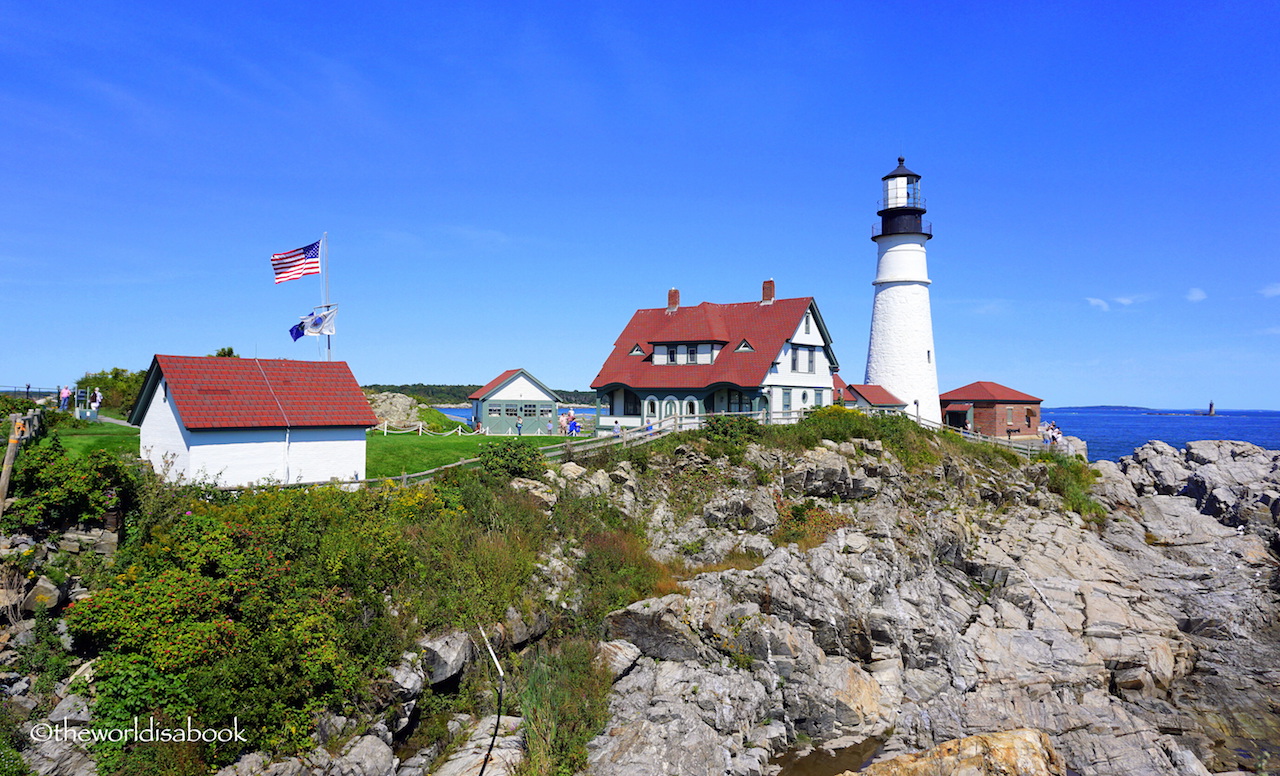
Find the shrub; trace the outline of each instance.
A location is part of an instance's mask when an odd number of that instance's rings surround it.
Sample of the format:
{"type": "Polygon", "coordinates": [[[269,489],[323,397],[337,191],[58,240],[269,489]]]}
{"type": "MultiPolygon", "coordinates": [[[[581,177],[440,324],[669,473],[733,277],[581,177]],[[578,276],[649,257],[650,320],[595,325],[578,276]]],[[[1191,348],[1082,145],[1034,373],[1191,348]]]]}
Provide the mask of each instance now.
{"type": "Polygon", "coordinates": [[[52,435],[24,448],[14,467],[13,484],[14,504],[6,509],[1,527],[8,532],[20,528],[41,531],[56,530],[66,525],[99,517],[108,510],[119,507],[121,493],[129,487],[131,474],[120,460],[102,451],[95,451],[84,457],[74,458],[68,455],[57,436],[52,435]]]}
{"type": "Polygon", "coordinates": [[[546,464],[542,453],[532,442],[516,438],[503,438],[483,446],[479,456],[481,468],[489,474],[507,479],[518,477],[536,477],[544,471],[546,464]]]}
{"type": "Polygon", "coordinates": [[[127,413],[131,410],[145,381],[146,371],[131,371],[118,367],[95,373],[88,373],[76,382],[77,387],[89,390],[100,388],[103,395],[103,406],[127,413]]]}
{"type": "Polygon", "coordinates": [[[793,504],[787,512],[783,513],[773,536],[775,543],[781,545],[796,543],[802,551],[818,546],[834,531],[849,524],[844,516],[824,510],[812,499],[806,499],[803,503],[793,504]]]}
{"type": "Polygon", "coordinates": [[[1036,460],[1048,463],[1048,486],[1051,492],[1058,494],[1062,497],[1064,508],[1078,513],[1089,523],[1100,526],[1105,522],[1107,513],[1104,507],[1090,496],[1089,490],[1097,475],[1086,462],[1078,458],[1069,458],[1058,453],[1045,451],[1038,454],[1036,460]]]}
{"type": "Polygon", "coordinates": [[[578,773],[586,767],[586,744],[601,732],[608,719],[608,697],[612,683],[610,673],[597,662],[595,643],[582,639],[568,639],[553,650],[535,649],[520,678],[518,695],[524,721],[525,743],[528,759],[523,772],[539,776],[578,773]]]}
{"type": "Polygon", "coordinates": [[[609,612],[645,598],[677,591],[678,586],[669,571],[648,554],[646,542],[636,534],[621,530],[606,530],[588,536],[583,543],[584,556],[579,570],[582,589],[581,616],[588,630],[596,630],[609,612]]]}

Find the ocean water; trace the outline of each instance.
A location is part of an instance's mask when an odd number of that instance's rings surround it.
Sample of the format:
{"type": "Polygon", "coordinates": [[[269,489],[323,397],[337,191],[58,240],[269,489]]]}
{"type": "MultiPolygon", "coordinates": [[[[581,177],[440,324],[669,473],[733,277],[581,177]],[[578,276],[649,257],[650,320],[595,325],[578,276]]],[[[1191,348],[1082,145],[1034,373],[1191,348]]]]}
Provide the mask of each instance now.
{"type": "Polygon", "coordinates": [[[1089,443],[1089,460],[1116,460],[1149,441],[1160,440],[1180,449],[1190,440],[1237,440],[1249,442],[1270,450],[1280,450],[1280,411],[1266,410],[1221,410],[1214,416],[1205,415],[1203,410],[1167,410],[1130,407],[1063,407],[1041,409],[1044,421],[1055,421],[1065,434],[1078,437],[1089,443]]]}

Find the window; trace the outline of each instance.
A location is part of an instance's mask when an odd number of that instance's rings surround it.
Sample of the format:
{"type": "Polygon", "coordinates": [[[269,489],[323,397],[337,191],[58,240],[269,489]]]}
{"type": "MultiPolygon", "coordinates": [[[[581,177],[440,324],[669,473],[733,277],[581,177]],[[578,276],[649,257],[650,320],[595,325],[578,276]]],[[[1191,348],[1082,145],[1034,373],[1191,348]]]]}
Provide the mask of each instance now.
{"type": "Polygon", "coordinates": [[[736,390],[730,390],[728,393],[728,412],[750,412],[752,408],[750,399],[746,397],[742,391],[736,390]]]}
{"type": "Polygon", "coordinates": [[[667,346],[666,350],[667,354],[667,364],[675,364],[676,360],[677,348],[674,346],[667,346]]]}
{"type": "Polygon", "coordinates": [[[1006,421],[1007,425],[1013,425],[1013,407],[1006,407],[1006,421]]]}
{"type": "Polygon", "coordinates": [[[643,355],[644,352],[642,347],[638,343],[632,349],[628,355],[643,355]]]}
{"type": "Polygon", "coordinates": [[[696,405],[694,401],[686,401],[686,415],[697,415],[696,405]]]}
{"type": "Polygon", "coordinates": [[[791,389],[783,389],[782,394],[782,411],[791,411],[791,389]]]}
{"type": "Polygon", "coordinates": [[[688,349],[683,345],[677,346],[677,358],[679,363],[691,363],[691,359],[689,357],[688,349]]]}
{"type": "Polygon", "coordinates": [[[801,407],[807,406],[808,402],[808,395],[807,391],[801,393],[801,407]]]}
{"type": "Polygon", "coordinates": [[[926,350],[927,363],[932,363],[931,356],[931,350],[926,350]]]}
{"type": "Polygon", "coordinates": [[[804,333],[807,334],[811,333],[811,313],[806,313],[804,320],[804,333]]]}
{"type": "Polygon", "coordinates": [[[654,416],[657,412],[657,408],[656,401],[652,400],[647,402],[647,410],[646,414],[649,416],[654,416]]]}
{"type": "Polygon", "coordinates": [[[487,412],[488,416],[493,417],[502,415],[502,405],[490,404],[488,407],[487,412]]]}
{"type": "Polygon", "coordinates": [[[527,404],[523,406],[523,410],[522,415],[526,417],[534,417],[537,413],[537,406],[533,404],[527,404]]]}
{"type": "Polygon", "coordinates": [[[633,392],[628,390],[624,390],[623,399],[623,415],[630,416],[636,416],[640,415],[640,401],[637,395],[633,392]]]}
{"type": "Polygon", "coordinates": [[[814,407],[823,407],[823,389],[816,389],[814,396],[814,407]]]}
{"type": "Polygon", "coordinates": [[[670,400],[664,401],[664,417],[670,417],[676,415],[676,402],[670,400]]]}
{"type": "Polygon", "coordinates": [[[505,404],[505,415],[510,417],[514,417],[518,415],[518,405],[512,404],[505,404]]]}
{"type": "Polygon", "coordinates": [[[735,352],[754,352],[754,349],[747,340],[743,339],[740,343],[735,350],[735,352]]]}
{"type": "Polygon", "coordinates": [[[543,406],[539,408],[538,415],[542,417],[550,417],[552,413],[552,408],[549,406],[543,406]]]}
{"type": "Polygon", "coordinates": [[[791,368],[793,372],[813,373],[815,370],[815,347],[810,347],[798,346],[792,345],[791,352],[792,357],[791,362],[791,368]]]}

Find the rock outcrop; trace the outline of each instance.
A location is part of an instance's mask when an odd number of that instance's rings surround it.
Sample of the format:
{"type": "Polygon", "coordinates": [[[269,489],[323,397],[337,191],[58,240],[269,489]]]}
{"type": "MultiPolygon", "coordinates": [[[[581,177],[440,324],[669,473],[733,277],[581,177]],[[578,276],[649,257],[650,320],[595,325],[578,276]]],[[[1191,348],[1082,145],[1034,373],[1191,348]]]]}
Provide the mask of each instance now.
{"type": "Polygon", "coordinates": [[[1280,712],[1274,703],[1280,679],[1276,555],[1268,548],[1280,491],[1275,482],[1277,454],[1237,443],[1193,443],[1182,453],[1154,442],[1119,464],[1100,464],[1095,496],[1111,513],[1101,526],[1065,509],[1048,491],[1045,463],[1006,469],[950,458],[930,471],[910,474],[887,454],[864,443],[826,444],[797,458],[755,448],[747,462],[774,479],[760,486],[728,464],[678,452],[633,502],[632,513],[648,515],[658,554],[698,556],[730,538],[739,546],[776,525],[778,513],[803,499],[824,499],[823,508],[848,524],[811,551],[770,547],[758,567],[701,573],[685,583],[687,592],[633,604],[608,618],[609,637],[632,644],[643,655],[615,685],[610,726],[591,744],[591,774],[770,773],[770,760],[806,736],[832,749],[886,736],[876,773],[964,773],[1186,775],[1254,768],[1280,756],[1280,712]],[[718,471],[730,481],[699,509],[690,509],[679,483],[701,468],[718,471]],[[927,757],[902,755],[938,748],[927,757]]]}

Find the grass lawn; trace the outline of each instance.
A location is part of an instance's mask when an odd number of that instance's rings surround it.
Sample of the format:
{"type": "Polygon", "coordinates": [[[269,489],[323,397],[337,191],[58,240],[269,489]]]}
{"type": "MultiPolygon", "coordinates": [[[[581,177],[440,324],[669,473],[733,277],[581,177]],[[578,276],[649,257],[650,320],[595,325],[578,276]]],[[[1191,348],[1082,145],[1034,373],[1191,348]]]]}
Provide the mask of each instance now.
{"type": "Polygon", "coordinates": [[[64,428],[55,430],[65,449],[72,455],[83,456],[94,450],[102,449],[114,454],[125,453],[139,455],[139,429],[131,427],[107,423],[91,423],[87,428],[64,428]]]}
{"type": "MultiPolygon", "coordinates": [[[[366,477],[373,478],[397,476],[405,473],[412,474],[478,456],[482,444],[504,437],[469,436],[418,436],[414,434],[388,435],[384,436],[379,432],[369,432],[366,451],[366,477]]],[[[564,443],[568,437],[542,436],[524,437],[541,446],[564,443]]],[[[585,441],[585,437],[576,438],[585,441]]]]}

